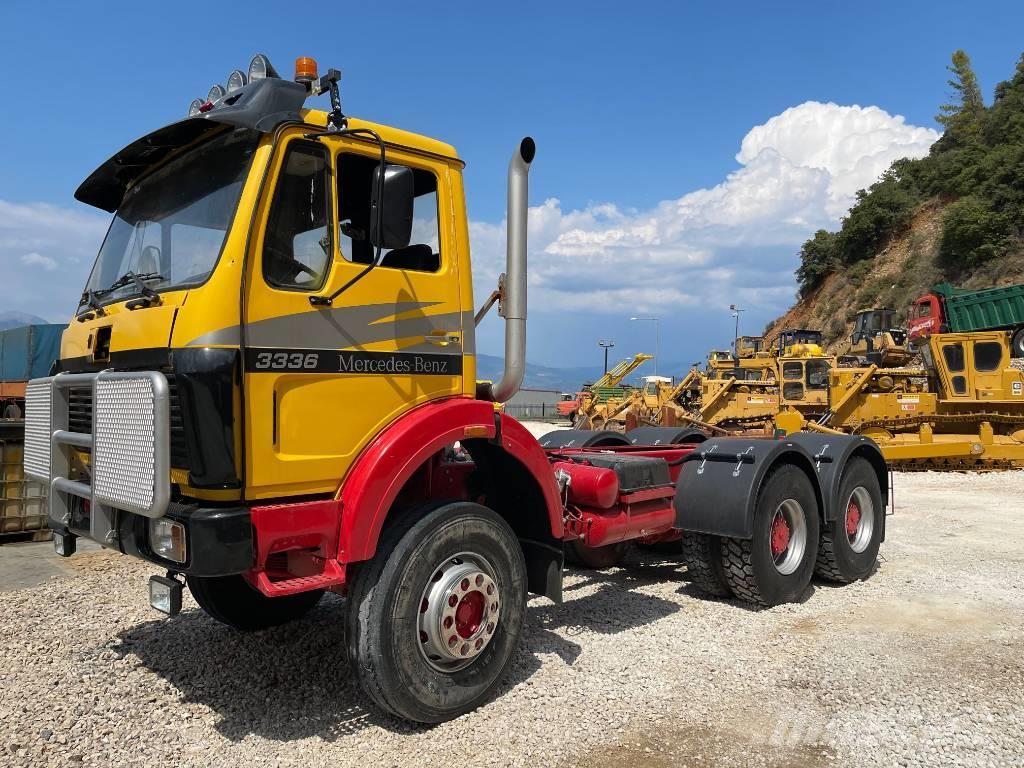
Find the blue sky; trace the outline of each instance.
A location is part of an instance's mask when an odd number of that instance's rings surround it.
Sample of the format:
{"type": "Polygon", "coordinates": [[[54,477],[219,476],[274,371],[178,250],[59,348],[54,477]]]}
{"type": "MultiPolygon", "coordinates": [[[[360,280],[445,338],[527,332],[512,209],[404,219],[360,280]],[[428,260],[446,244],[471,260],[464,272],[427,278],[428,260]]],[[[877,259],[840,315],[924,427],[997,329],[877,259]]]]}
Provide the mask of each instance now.
{"type": "MultiPolygon", "coordinates": [[[[817,226],[834,226],[856,187],[897,156],[923,153],[934,136],[936,106],[946,99],[945,66],[957,46],[969,51],[987,96],[996,82],[1009,76],[1023,48],[1024,3],[994,1],[972,9],[961,2],[759,3],[388,3],[386,12],[366,3],[231,3],[232,11],[214,10],[214,3],[104,3],[103,13],[90,4],[7,1],[0,10],[0,97],[6,108],[0,144],[0,255],[9,277],[0,287],[0,306],[63,321],[72,310],[106,222],[72,199],[75,187],[99,162],[132,139],[183,115],[189,101],[261,50],[285,73],[299,54],[342,69],[345,111],[450,141],[467,162],[467,187],[481,292],[499,263],[506,160],[519,137],[528,133],[537,138],[538,154],[531,180],[533,301],[529,359],[548,364],[582,364],[600,360],[597,338],[615,338],[616,352],[653,351],[653,328],[626,319],[637,312],[662,316],[662,359],[689,362],[732,337],[731,300],[748,307],[743,329],[753,333],[790,304],[798,244],[817,226]]],[[[482,351],[500,353],[499,326],[493,319],[481,333],[482,351]]]]}

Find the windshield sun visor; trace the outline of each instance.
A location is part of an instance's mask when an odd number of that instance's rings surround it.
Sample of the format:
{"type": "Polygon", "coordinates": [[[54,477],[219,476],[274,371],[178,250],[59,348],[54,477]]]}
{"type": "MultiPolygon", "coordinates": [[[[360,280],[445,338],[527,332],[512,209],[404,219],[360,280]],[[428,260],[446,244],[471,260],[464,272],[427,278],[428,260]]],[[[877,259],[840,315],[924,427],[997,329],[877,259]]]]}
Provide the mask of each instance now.
{"type": "Polygon", "coordinates": [[[161,128],[133,142],[102,164],[76,189],[75,198],[81,202],[111,213],[118,208],[128,187],[152,168],[179,150],[210,136],[226,127],[249,128],[264,133],[272,132],[281,123],[301,120],[300,113],[307,94],[305,87],[297,83],[278,79],[268,78],[254,81],[229,95],[214,109],[161,128]]]}

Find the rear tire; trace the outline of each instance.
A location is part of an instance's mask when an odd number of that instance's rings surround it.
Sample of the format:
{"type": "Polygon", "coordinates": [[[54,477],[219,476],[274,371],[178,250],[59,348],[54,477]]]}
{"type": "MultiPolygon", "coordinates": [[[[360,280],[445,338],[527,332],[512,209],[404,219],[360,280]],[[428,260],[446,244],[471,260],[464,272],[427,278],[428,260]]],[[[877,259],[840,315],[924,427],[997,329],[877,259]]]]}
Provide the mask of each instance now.
{"type": "Polygon", "coordinates": [[[723,598],[732,596],[732,592],[726,579],[722,562],[720,537],[695,533],[684,533],[681,541],[683,561],[693,584],[700,590],[709,595],[723,598]]]}
{"type": "Polygon", "coordinates": [[[840,506],[836,511],[836,519],[824,525],[818,549],[815,573],[822,578],[839,583],[847,583],[868,577],[874,569],[881,541],[884,522],[884,507],[878,478],[869,462],[862,457],[854,457],[845,466],[840,488],[840,506]]]}
{"type": "Polygon", "coordinates": [[[255,631],[297,620],[314,608],[323,596],[325,590],[317,590],[286,596],[269,598],[250,585],[241,575],[217,577],[187,577],[188,588],[198,604],[211,618],[242,631],[255,631]]]}
{"type": "Polygon", "coordinates": [[[807,475],[796,466],[785,464],[773,470],[764,481],[758,495],[753,522],[753,537],[749,540],[722,537],[721,554],[726,582],[736,597],[753,604],[768,607],[797,600],[809,584],[814,569],[819,533],[818,503],[813,486],[807,475]]]}
{"type": "Polygon", "coordinates": [[[392,522],[379,542],[375,557],[358,568],[352,583],[347,621],[347,649],[350,665],[367,695],[381,708],[401,718],[420,723],[434,723],[450,720],[479,706],[492,696],[520,642],[526,602],[526,569],[521,547],[509,524],[492,510],[475,503],[449,502],[415,510],[392,522]]]}
{"type": "Polygon", "coordinates": [[[602,570],[618,566],[621,562],[625,549],[624,544],[620,543],[596,547],[587,546],[575,540],[566,544],[566,554],[569,561],[576,565],[595,570],[602,570]]]}

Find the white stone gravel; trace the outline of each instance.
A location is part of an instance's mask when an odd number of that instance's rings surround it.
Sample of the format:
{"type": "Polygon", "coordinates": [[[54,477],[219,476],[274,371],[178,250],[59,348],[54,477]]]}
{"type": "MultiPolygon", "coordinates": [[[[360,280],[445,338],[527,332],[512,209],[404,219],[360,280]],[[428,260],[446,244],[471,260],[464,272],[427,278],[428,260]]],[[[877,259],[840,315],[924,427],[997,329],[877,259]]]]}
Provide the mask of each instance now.
{"type": "Polygon", "coordinates": [[[142,562],[104,552],[83,553],[69,561],[79,575],[56,578],[41,587],[0,594],[0,765],[373,766],[728,766],[1022,766],[1024,758],[1024,472],[977,475],[896,475],[897,514],[891,518],[878,572],[869,581],[841,588],[817,583],[804,602],[763,611],[696,596],[681,569],[666,561],[636,558],[628,568],[569,574],[562,607],[537,597],[530,602],[525,640],[496,701],[457,721],[430,728],[411,727],[369,709],[343,661],[342,599],[330,595],[310,617],[293,625],[250,635],[237,634],[205,617],[187,596],[183,614],[166,621],[146,605],[146,579],[155,570],[142,562]]]}

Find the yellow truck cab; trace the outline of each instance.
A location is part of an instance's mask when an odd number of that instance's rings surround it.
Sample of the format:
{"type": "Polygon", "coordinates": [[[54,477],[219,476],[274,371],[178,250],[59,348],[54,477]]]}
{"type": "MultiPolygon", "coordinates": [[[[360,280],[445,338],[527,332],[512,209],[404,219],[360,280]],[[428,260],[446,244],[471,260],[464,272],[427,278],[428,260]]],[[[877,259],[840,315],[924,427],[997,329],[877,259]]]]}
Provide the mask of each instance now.
{"type": "Polygon", "coordinates": [[[25,472],[49,484],[49,520],[58,554],[71,557],[80,536],[152,563],[167,575],[150,578],[150,603],[167,615],[179,611],[185,586],[207,615],[244,631],[300,618],[329,590],[349,595],[346,611],[348,664],[370,699],[389,713],[418,722],[440,722],[475,708],[493,694],[519,645],[528,591],[560,601],[564,546],[593,555],[633,539],[684,542],[685,561],[708,591],[768,606],[798,599],[822,561],[819,548],[828,536],[828,578],[849,582],[869,575],[882,539],[887,482],[884,459],[867,439],[832,440],[833,462],[815,464],[816,436],[703,443],[633,445],[626,437],[560,431],[538,442],[523,425],[494,407],[518,391],[525,371],[527,182],[536,147],[530,137],[519,142],[508,165],[507,270],[482,311],[475,312],[461,159],[449,144],[343,115],[336,69],[320,76],[312,59],[298,59],[294,81],[282,79],[260,55],[191,106],[187,118],[138,139],[103,163],[77,190],[77,199],[114,215],[67,331],[54,373],[26,385],[25,472]],[[476,383],[475,326],[495,301],[505,330],[504,372],[494,384],[476,383]],[[846,540],[849,493],[858,494],[857,539],[846,540]],[[306,109],[308,96],[330,95],[330,111],[306,109]]]}

